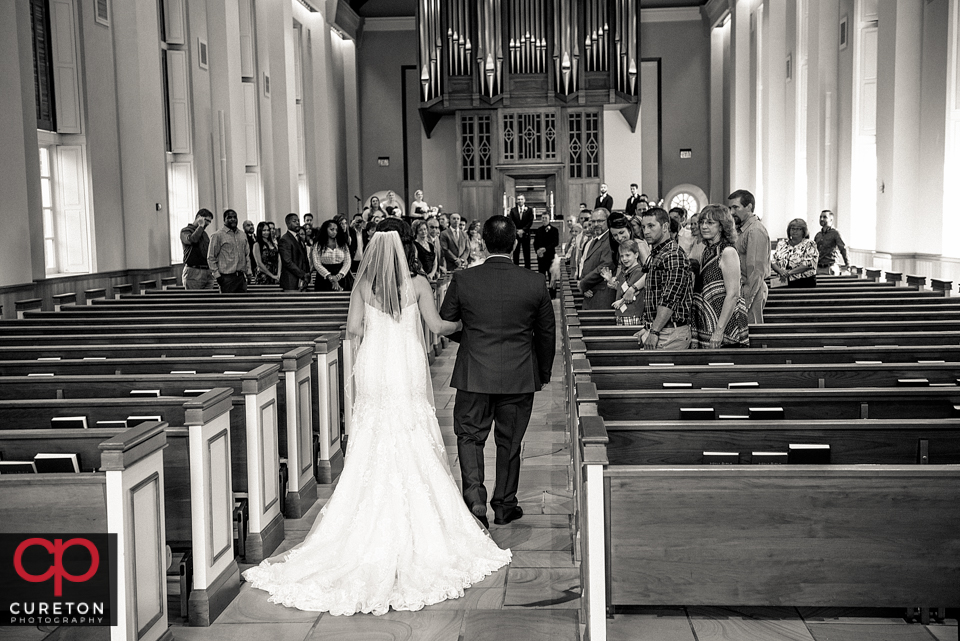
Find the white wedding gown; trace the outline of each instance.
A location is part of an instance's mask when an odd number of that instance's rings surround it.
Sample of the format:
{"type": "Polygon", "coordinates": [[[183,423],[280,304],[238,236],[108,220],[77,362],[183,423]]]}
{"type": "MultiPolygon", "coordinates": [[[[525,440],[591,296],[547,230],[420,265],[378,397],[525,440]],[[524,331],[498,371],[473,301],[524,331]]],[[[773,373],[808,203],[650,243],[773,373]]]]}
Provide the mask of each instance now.
{"type": "Polygon", "coordinates": [[[511,561],[511,552],[499,548],[466,507],[452,476],[428,389],[432,389],[426,358],[418,334],[422,329],[417,303],[404,306],[399,320],[365,303],[364,337],[355,359],[355,402],[351,435],[339,484],[303,543],[243,574],[254,587],[270,592],[269,601],[304,610],[325,611],[335,615],[350,615],[358,612],[383,614],[390,610],[417,610],[434,603],[463,596],[463,590],[511,561]]]}

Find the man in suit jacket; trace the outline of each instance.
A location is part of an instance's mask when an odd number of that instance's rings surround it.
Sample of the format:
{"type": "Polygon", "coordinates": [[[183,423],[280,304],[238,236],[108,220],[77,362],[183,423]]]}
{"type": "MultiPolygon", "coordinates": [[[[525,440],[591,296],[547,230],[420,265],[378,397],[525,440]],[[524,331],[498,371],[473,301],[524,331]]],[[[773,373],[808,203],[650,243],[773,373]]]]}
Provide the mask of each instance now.
{"type": "Polygon", "coordinates": [[[607,225],[608,213],[604,208],[598,208],[591,213],[591,226],[593,233],[593,237],[584,247],[580,261],[580,272],[579,289],[584,295],[583,310],[610,309],[616,298],[616,291],[607,286],[606,282],[600,273],[601,269],[605,266],[615,271],[616,258],[614,258],[607,225]]]}
{"type": "Polygon", "coordinates": [[[532,410],[534,396],[550,379],[555,353],[555,325],[554,314],[543,276],[513,265],[510,255],[516,244],[516,228],[508,217],[496,215],[486,221],[481,235],[490,256],[480,265],[454,274],[440,310],[440,316],[447,321],[463,321],[463,331],[449,337],[460,343],[451,383],[457,389],[454,414],[464,499],[471,511],[486,526],[487,492],[484,486],[484,444],[495,420],[494,438],[497,446],[495,487],[491,504],[497,524],[507,524],[523,515],[516,496],[519,482],[521,444],[532,410]]]}
{"type": "Polygon", "coordinates": [[[440,243],[447,270],[452,271],[466,267],[470,249],[467,234],[460,227],[460,214],[454,213],[449,216],[449,227],[440,233],[440,243]]]}
{"type": "Polygon", "coordinates": [[[609,214],[613,209],[613,198],[607,192],[607,186],[605,183],[600,185],[600,194],[597,198],[595,203],[594,210],[601,208],[606,209],[609,214]]]}
{"type": "Polygon", "coordinates": [[[640,196],[638,192],[638,186],[635,182],[630,185],[630,190],[631,194],[626,203],[624,212],[628,219],[632,218],[637,215],[637,210],[640,200],[640,196]]]}
{"type": "Polygon", "coordinates": [[[299,217],[296,213],[290,213],[284,218],[288,231],[282,235],[278,243],[281,266],[279,282],[282,289],[286,291],[303,289],[310,274],[310,265],[306,250],[296,234],[300,230],[299,217]]]}
{"type": "Polygon", "coordinates": [[[544,211],[541,216],[541,226],[535,231],[533,245],[537,255],[538,265],[538,272],[545,275],[549,273],[549,270],[556,255],[556,250],[560,243],[559,230],[551,224],[550,215],[548,211],[544,211]]]}
{"type": "Polygon", "coordinates": [[[519,265],[520,252],[522,247],[524,261],[524,265],[528,270],[530,266],[530,251],[531,231],[534,220],[534,213],[532,208],[525,206],[525,196],[519,195],[516,199],[516,206],[512,208],[509,213],[509,217],[514,224],[517,230],[518,245],[513,252],[513,260],[514,264],[519,265]]]}

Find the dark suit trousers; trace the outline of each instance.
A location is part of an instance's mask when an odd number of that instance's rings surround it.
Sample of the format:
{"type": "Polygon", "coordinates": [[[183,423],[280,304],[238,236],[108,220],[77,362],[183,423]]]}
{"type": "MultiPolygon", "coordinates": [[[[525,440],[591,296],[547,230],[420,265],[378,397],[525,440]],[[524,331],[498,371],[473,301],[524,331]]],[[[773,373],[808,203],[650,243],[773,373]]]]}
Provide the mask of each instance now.
{"type": "Polygon", "coordinates": [[[518,238],[518,243],[513,254],[513,261],[516,266],[520,264],[519,260],[521,249],[523,253],[524,263],[525,268],[529,269],[531,262],[531,234],[528,230],[524,232],[522,237],[518,238]]]}
{"type": "Polygon", "coordinates": [[[247,291],[247,280],[244,274],[237,272],[230,274],[222,274],[217,280],[221,293],[242,293],[247,291]]]}
{"type": "Polygon", "coordinates": [[[493,498],[490,503],[498,517],[518,505],[517,494],[519,481],[521,445],[533,408],[534,393],[520,394],[484,394],[457,390],[454,412],[454,423],[462,478],[463,496],[468,507],[487,504],[487,491],[484,485],[484,445],[494,422],[494,435],[496,446],[496,478],[493,498]]]}

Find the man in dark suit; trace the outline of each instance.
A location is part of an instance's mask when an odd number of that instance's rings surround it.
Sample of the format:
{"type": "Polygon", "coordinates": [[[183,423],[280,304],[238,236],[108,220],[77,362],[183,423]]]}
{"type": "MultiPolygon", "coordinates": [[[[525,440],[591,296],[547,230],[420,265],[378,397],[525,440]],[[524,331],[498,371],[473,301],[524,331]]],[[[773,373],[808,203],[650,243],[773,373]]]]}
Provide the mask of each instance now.
{"type": "Polygon", "coordinates": [[[519,195],[516,199],[516,206],[512,208],[509,213],[509,217],[514,224],[517,231],[518,245],[513,252],[513,260],[514,264],[519,265],[520,252],[522,247],[524,261],[524,265],[528,270],[530,267],[530,252],[531,230],[534,220],[534,213],[532,208],[525,206],[525,196],[519,195]]]}
{"type": "Polygon", "coordinates": [[[279,281],[281,288],[286,291],[303,289],[309,276],[310,270],[309,260],[307,256],[306,250],[296,234],[300,230],[299,217],[296,213],[290,213],[284,218],[288,231],[282,235],[278,243],[281,265],[281,271],[279,281]]]}
{"type": "Polygon", "coordinates": [[[628,219],[632,219],[637,214],[637,210],[640,200],[640,196],[638,192],[638,186],[635,182],[630,185],[630,192],[631,194],[626,203],[624,212],[628,219]]]}
{"type": "MultiPolygon", "coordinates": [[[[535,230],[533,245],[535,251],[537,255],[538,267],[538,272],[547,276],[548,283],[550,279],[549,274],[550,268],[556,255],[556,250],[560,243],[560,239],[559,230],[551,224],[550,215],[548,211],[544,211],[541,215],[541,221],[542,225],[535,230]]],[[[551,285],[551,291],[554,289],[551,285]]]]}
{"type": "Polygon", "coordinates": [[[600,185],[600,193],[595,202],[594,210],[601,208],[606,209],[608,213],[612,211],[614,202],[612,197],[607,192],[607,186],[605,183],[600,185]]]}
{"type": "Polygon", "coordinates": [[[440,245],[446,267],[449,272],[466,267],[470,249],[469,242],[466,232],[460,229],[460,214],[454,213],[449,216],[449,227],[440,233],[440,245]]]}
{"type": "Polygon", "coordinates": [[[580,260],[580,274],[579,289],[584,295],[583,310],[609,310],[616,299],[616,291],[608,286],[600,271],[605,266],[614,271],[616,262],[609,239],[608,220],[609,216],[607,210],[600,208],[593,211],[591,215],[591,227],[593,236],[584,247],[580,260]]]}
{"type": "Polygon", "coordinates": [[[489,255],[483,264],[454,274],[440,310],[440,316],[447,321],[463,321],[463,331],[449,337],[460,343],[451,383],[457,390],[454,415],[464,499],[473,514],[486,526],[487,492],[484,486],[484,444],[495,421],[494,438],[497,446],[495,487],[491,504],[497,524],[507,524],[523,515],[516,496],[519,482],[521,444],[532,410],[534,396],[550,379],[555,353],[555,319],[543,276],[513,265],[510,255],[516,244],[516,228],[509,218],[497,214],[486,221],[481,234],[489,255]]]}

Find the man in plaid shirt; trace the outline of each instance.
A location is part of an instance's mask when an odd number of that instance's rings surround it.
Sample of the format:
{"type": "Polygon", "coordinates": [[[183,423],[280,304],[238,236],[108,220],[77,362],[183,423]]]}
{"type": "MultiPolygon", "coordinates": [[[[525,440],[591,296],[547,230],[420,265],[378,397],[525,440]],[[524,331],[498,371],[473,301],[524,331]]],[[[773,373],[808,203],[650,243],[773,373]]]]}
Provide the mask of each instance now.
{"type": "Polygon", "coordinates": [[[663,208],[652,208],[643,212],[641,220],[644,238],[653,250],[643,268],[646,275],[644,294],[643,323],[648,328],[640,333],[641,346],[648,350],[658,349],[675,350],[689,349],[691,336],[692,279],[687,259],[677,243],[671,238],[669,214],[663,208]]]}

